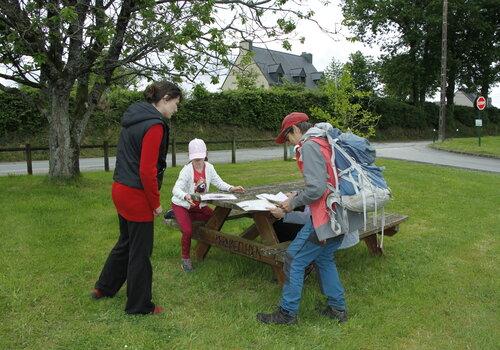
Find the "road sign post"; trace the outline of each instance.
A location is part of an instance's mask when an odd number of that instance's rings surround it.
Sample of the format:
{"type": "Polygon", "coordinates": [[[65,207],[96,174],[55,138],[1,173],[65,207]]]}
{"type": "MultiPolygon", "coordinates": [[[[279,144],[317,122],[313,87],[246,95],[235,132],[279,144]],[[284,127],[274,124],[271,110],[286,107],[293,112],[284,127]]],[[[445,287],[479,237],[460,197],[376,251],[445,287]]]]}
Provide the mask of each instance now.
{"type": "Polygon", "coordinates": [[[483,96],[479,96],[475,99],[474,104],[474,106],[477,111],[477,118],[475,121],[478,137],[478,142],[479,148],[481,145],[481,136],[482,120],[480,116],[480,111],[484,110],[486,108],[487,104],[486,100],[483,96]]]}

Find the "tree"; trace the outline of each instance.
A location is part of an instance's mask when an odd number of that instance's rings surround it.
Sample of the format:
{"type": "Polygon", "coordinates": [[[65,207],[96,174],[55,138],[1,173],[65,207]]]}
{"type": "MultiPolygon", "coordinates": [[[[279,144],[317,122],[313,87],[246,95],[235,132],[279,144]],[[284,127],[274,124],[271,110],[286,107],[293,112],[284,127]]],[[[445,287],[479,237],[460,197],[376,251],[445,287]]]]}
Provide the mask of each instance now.
{"type": "MultiPolygon", "coordinates": [[[[493,0],[478,0],[471,2],[467,2],[466,16],[463,19],[465,23],[460,24],[467,36],[467,40],[463,40],[461,54],[462,58],[460,67],[457,72],[458,78],[458,83],[464,86],[467,91],[477,93],[479,93],[487,99],[491,87],[500,81],[500,8],[497,1],[493,0]]],[[[456,12],[464,12],[464,8],[459,8],[456,12]]]]}
{"type": "Polygon", "coordinates": [[[326,78],[320,88],[323,93],[325,93],[328,99],[328,105],[326,109],[315,107],[311,108],[311,115],[316,118],[325,121],[342,130],[349,130],[361,136],[367,137],[375,135],[375,128],[380,117],[363,108],[359,101],[370,96],[371,92],[357,90],[352,77],[348,68],[344,67],[341,75],[338,80],[326,78]]]}
{"type": "Polygon", "coordinates": [[[371,57],[365,57],[359,50],[354,53],[350,54],[349,60],[345,65],[349,71],[353,80],[353,82],[357,90],[370,92],[374,93],[377,88],[378,82],[378,78],[375,67],[376,66],[371,57]]]}
{"type": "MultiPolygon", "coordinates": [[[[292,33],[297,19],[311,19],[314,14],[303,5],[299,11],[292,8],[290,3],[308,3],[302,0],[291,1],[287,0],[167,0],[51,0],[0,0],[0,77],[22,85],[33,87],[39,91],[38,106],[49,122],[50,177],[73,177],[79,174],[79,160],[80,146],[88,121],[101,97],[108,87],[125,76],[140,77],[151,79],[158,77],[179,81],[184,78],[194,82],[200,74],[211,74],[213,82],[217,81],[220,68],[228,67],[230,62],[231,38],[255,39],[260,37],[283,39],[292,33]]],[[[12,90],[11,86],[0,85],[3,91],[12,90]]],[[[290,43],[284,40],[284,46],[289,47],[290,43]]]]}
{"type": "Polygon", "coordinates": [[[409,67],[411,59],[407,54],[401,54],[393,56],[384,55],[381,57],[379,71],[380,79],[383,84],[383,94],[401,101],[407,101],[412,94],[411,88],[414,77],[413,73],[409,69],[401,68],[402,67],[409,67]]]}
{"type": "Polygon", "coordinates": [[[254,54],[252,51],[247,51],[242,57],[240,63],[235,68],[235,76],[237,84],[237,89],[243,89],[247,90],[256,88],[256,83],[258,76],[257,69],[259,69],[256,65],[253,60],[254,54]]]}
{"type": "Polygon", "coordinates": [[[326,80],[335,81],[333,82],[339,81],[343,73],[344,64],[334,58],[326,68],[325,67],[324,74],[324,79],[326,80]]]}
{"type": "MultiPolygon", "coordinates": [[[[419,104],[425,101],[425,97],[437,91],[440,66],[441,44],[442,0],[417,1],[397,0],[343,0],[342,10],[345,18],[344,22],[355,34],[355,39],[368,43],[379,43],[384,53],[381,59],[381,78],[386,93],[419,104]]],[[[448,19],[447,80],[446,97],[448,108],[452,114],[454,93],[458,82],[472,90],[479,91],[486,95],[492,85],[500,80],[500,8],[497,0],[448,0],[448,19]]]]}
{"type": "Polygon", "coordinates": [[[425,1],[389,0],[384,1],[368,0],[343,0],[344,23],[356,34],[354,39],[369,43],[379,43],[385,54],[381,61],[382,67],[381,81],[388,86],[387,91],[401,91],[402,83],[405,83],[404,90],[410,103],[419,104],[425,102],[425,97],[436,90],[439,67],[439,55],[434,54],[439,51],[440,17],[440,0],[425,1]]]}

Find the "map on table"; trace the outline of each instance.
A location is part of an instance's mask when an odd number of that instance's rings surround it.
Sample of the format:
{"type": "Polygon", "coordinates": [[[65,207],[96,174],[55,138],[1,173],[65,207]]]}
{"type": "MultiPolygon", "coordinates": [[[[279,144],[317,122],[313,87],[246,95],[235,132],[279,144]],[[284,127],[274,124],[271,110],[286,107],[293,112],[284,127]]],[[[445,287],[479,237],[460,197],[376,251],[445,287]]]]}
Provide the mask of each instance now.
{"type": "Polygon", "coordinates": [[[276,208],[276,206],[268,201],[264,199],[259,199],[255,200],[249,200],[237,203],[236,203],[242,210],[247,211],[269,211],[269,209],[276,208]]]}
{"type": "Polygon", "coordinates": [[[276,194],[272,194],[264,193],[256,195],[257,198],[261,199],[266,200],[273,203],[280,203],[288,199],[288,197],[282,192],[280,192],[276,194]]]}
{"type": "Polygon", "coordinates": [[[202,201],[217,200],[233,200],[238,198],[236,196],[232,194],[222,193],[208,193],[206,194],[202,194],[200,197],[202,201]]]}

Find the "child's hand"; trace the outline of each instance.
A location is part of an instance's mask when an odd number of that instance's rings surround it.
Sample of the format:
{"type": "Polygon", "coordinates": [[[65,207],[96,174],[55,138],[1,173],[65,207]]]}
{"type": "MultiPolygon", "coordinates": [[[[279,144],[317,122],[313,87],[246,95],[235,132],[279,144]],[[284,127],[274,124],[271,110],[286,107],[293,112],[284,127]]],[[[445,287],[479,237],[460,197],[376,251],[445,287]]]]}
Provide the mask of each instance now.
{"type": "Polygon", "coordinates": [[[230,192],[235,193],[244,193],[245,191],[245,189],[241,186],[234,186],[230,188],[230,192]]]}
{"type": "Polygon", "coordinates": [[[185,200],[189,202],[191,206],[194,206],[195,204],[190,194],[186,194],[184,198],[185,200]]]}

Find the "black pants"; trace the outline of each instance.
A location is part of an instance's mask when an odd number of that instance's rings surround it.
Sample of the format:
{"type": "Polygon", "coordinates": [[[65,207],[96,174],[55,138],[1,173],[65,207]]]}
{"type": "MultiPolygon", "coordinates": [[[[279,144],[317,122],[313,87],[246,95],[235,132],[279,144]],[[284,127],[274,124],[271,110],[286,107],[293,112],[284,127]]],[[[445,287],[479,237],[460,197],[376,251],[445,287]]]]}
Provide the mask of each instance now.
{"type": "Polygon", "coordinates": [[[153,246],[153,237],[154,229],[153,222],[136,222],[128,221],[118,214],[119,220],[120,235],[118,241],[110,253],[95,287],[99,289],[107,296],[114,296],[127,280],[127,301],[125,311],[130,314],[146,314],[152,312],[155,306],[151,301],[152,297],[152,268],[150,260],[153,246]]]}

